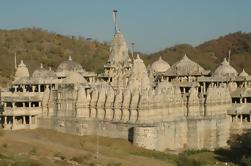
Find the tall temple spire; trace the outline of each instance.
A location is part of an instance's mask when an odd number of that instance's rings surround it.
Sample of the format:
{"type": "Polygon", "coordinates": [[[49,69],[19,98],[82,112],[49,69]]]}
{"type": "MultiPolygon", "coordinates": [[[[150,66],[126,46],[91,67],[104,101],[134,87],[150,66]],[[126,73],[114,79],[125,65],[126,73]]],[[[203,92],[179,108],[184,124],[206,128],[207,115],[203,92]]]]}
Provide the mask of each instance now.
{"type": "Polygon", "coordinates": [[[118,31],[117,19],[117,13],[118,11],[114,9],[112,13],[114,25],[115,35],[119,30],[118,31]]]}

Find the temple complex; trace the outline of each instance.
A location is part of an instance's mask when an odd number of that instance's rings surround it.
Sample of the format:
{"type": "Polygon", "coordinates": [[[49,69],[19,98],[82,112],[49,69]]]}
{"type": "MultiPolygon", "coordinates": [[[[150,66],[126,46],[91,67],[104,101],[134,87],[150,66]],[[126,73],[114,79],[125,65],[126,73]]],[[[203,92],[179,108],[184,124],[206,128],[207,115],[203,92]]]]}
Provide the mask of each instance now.
{"type": "Polygon", "coordinates": [[[54,72],[51,68],[47,69],[42,65],[31,74],[22,59],[16,69],[15,77],[10,87],[1,90],[0,125],[5,130],[45,128],[78,135],[97,135],[114,138],[124,138],[137,146],[160,151],[171,150],[200,149],[204,148],[212,150],[217,148],[226,146],[231,134],[251,128],[251,76],[243,70],[240,74],[230,65],[230,59],[224,59],[214,72],[205,69],[186,55],[181,59],[172,65],[160,58],[147,68],[139,54],[135,58],[128,53],[128,47],[122,32],[115,28],[115,30],[110,49],[110,55],[104,67],[104,72],[99,74],[87,71],[71,57],[60,64],[54,72]]]}

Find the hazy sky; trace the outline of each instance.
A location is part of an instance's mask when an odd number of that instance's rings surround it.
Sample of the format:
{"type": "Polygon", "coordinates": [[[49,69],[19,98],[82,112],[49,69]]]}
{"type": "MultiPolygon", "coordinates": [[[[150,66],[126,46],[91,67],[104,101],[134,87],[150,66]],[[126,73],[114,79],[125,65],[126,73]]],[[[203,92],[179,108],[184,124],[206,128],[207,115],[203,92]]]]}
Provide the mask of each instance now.
{"type": "Polygon", "coordinates": [[[113,32],[112,15],[112,10],[116,8],[119,12],[118,20],[120,29],[123,32],[128,43],[135,42],[137,51],[149,52],[153,52],[176,44],[185,43],[196,45],[202,42],[231,32],[235,32],[240,30],[246,32],[251,32],[251,0],[0,0],[0,29],[13,29],[27,27],[39,27],[47,30],[64,34],[75,35],[79,35],[96,39],[102,41],[111,41],[113,32]]]}

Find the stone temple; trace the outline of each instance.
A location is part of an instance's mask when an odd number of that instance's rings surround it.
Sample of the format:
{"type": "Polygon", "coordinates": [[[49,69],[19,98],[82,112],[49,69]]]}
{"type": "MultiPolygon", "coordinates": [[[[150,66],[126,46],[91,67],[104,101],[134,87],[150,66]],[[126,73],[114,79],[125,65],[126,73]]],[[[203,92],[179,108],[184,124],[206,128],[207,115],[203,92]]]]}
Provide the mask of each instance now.
{"type": "Polygon", "coordinates": [[[16,69],[15,77],[10,87],[1,90],[1,99],[0,122],[3,129],[10,130],[44,128],[77,135],[97,135],[114,138],[123,138],[138,146],[159,151],[191,149],[213,149],[226,146],[231,134],[242,131],[251,127],[251,77],[243,70],[240,74],[231,66],[230,61],[225,59],[214,72],[205,69],[186,55],[171,66],[160,57],[148,69],[138,54],[135,58],[128,54],[128,47],[122,32],[116,30],[114,34],[110,49],[110,55],[104,67],[104,72],[100,74],[87,71],[70,57],[59,65],[55,71],[41,67],[30,74],[28,68],[22,60],[16,69]]]}

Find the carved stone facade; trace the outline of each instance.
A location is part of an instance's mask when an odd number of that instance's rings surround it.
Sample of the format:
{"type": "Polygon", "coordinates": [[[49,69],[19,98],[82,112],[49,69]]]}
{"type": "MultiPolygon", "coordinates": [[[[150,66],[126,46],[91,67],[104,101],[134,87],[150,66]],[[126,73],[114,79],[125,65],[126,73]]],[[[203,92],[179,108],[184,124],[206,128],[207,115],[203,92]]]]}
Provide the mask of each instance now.
{"type": "Polygon", "coordinates": [[[155,62],[147,69],[139,54],[135,60],[130,59],[126,42],[121,32],[116,32],[113,38],[109,59],[104,66],[104,72],[98,75],[84,70],[81,65],[74,61],[71,57],[60,64],[55,72],[42,66],[30,75],[27,67],[22,60],[16,71],[15,78],[11,86],[1,90],[1,126],[5,129],[47,128],[79,135],[92,135],[97,133],[102,136],[127,139],[137,145],[145,148],[158,150],[203,149],[201,148],[213,149],[226,146],[227,141],[232,131],[248,128],[251,124],[251,77],[244,71],[238,76],[236,71],[225,59],[213,74],[193,61],[186,55],[179,61],[171,66],[161,58],[155,62]]]}

